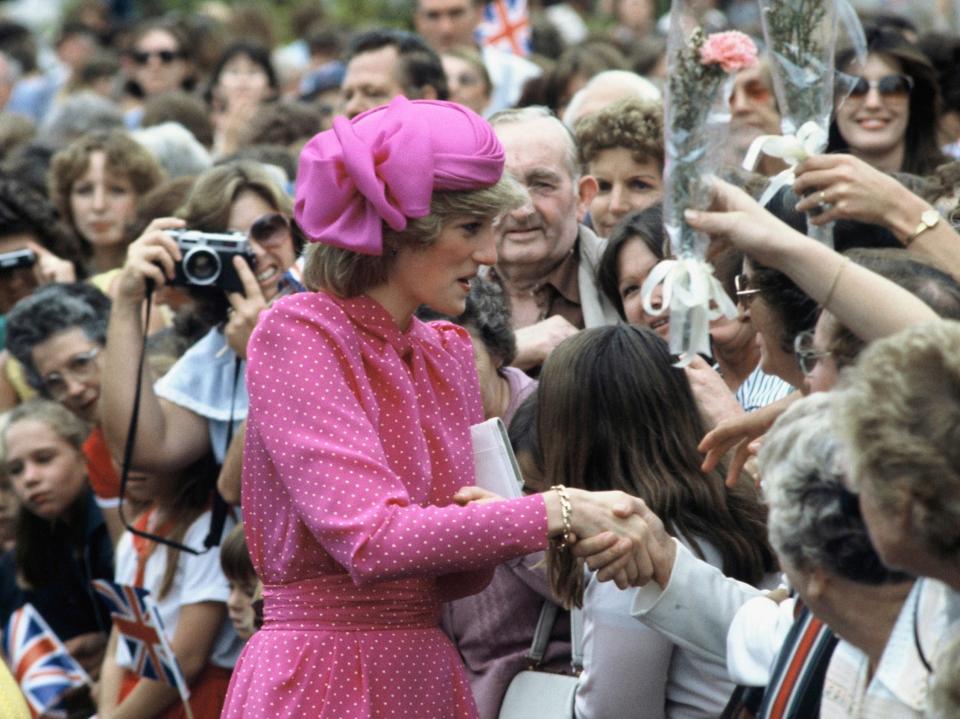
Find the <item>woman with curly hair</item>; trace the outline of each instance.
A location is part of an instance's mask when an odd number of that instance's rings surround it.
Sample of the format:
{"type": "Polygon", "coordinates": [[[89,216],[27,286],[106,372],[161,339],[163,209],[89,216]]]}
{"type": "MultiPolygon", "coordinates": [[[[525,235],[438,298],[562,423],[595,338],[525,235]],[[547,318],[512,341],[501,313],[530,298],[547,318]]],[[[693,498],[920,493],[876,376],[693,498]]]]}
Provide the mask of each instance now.
{"type": "Polygon", "coordinates": [[[644,209],[661,200],[664,157],[662,105],[628,97],[582,119],[574,126],[583,172],[597,179],[598,191],[589,206],[593,227],[599,236],[609,237],[617,223],[631,210],[644,209]]]}

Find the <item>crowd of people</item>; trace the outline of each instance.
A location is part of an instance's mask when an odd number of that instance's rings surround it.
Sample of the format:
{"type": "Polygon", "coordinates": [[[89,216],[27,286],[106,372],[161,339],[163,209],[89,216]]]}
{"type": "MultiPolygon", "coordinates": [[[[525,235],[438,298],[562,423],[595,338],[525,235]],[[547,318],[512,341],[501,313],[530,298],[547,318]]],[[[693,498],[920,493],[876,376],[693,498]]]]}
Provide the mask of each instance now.
{"type": "MultiPolygon", "coordinates": [[[[849,80],[837,93],[826,150],[797,164],[794,181],[763,207],[754,199],[785,164],[765,155],[752,173],[741,165],[755,138],[782,132],[770,57],[730,78],[723,91],[729,118],[708,205],[686,209],[685,223],[711,238],[707,258],[737,314],[710,322],[710,352],[677,364],[663,287],[641,291],[656,266],[673,255],[664,221],[667,4],[650,0],[530,2],[530,53],[479,42],[481,0],[412,0],[401,5],[409,26],[350,27],[315,1],[284,8],[285,29],[266,5],[205,4],[199,13],[162,15],[108,0],[83,0],[42,28],[21,5],[0,6],[0,632],[30,604],[89,677],[45,708],[73,719],[361,717],[520,719],[517,707],[531,672],[561,678],[572,699],[558,719],[809,717],[960,718],[960,159],[960,10],[949,2],[858,2],[867,54],[837,46],[836,66],[849,80]],[[149,590],[190,695],[136,673],[128,641],[91,584],[98,578],[149,590]],[[470,428],[497,417],[504,423],[523,483],[509,498],[477,485],[470,428]],[[809,226],[833,226],[834,247],[807,236],[809,226]]],[[[687,2],[693,20],[709,30],[740,29],[761,41],[761,13],[755,0],[687,2]]],[[[17,686],[23,667],[0,664],[0,716],[19,719],[44,710],[17,686]]]]}

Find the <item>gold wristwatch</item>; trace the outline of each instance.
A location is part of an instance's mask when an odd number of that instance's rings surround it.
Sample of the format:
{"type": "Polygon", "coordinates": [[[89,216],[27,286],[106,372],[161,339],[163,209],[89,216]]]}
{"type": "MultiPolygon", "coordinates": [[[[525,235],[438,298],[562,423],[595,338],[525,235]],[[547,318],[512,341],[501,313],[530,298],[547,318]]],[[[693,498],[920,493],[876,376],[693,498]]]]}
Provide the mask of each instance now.
{"type": "Polygon", "coordinates": [[[912,242],[925,232],[935,227],[941,220],[941,216],[937,210],[932,208],[925,211],[921,214],[920,221],[913,233],[905,239],[903,243],[905,247],[909,247],[912,242]]]}

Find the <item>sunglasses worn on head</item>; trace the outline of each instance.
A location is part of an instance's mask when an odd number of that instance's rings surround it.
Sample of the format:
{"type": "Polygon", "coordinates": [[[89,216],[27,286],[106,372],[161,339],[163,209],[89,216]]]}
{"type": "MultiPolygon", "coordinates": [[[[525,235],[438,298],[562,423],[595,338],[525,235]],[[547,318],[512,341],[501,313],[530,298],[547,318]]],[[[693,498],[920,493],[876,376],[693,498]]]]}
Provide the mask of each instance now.
{"type": "Polygon", "coordinates": [[[179,52],[171,50],[161,50],[157,51],[133,51],[131,55],[134,61],[140,65],[146,65],[149,61],[151,56],[157,56],[163,65],[170,64],[181,56],[179,52]]]}
{"type": "Polygon", "coordinates": [[[249,238],[263,247],[278,247],[290,237],[290,224],[286,217],[279,213],[272,213],[260,217],[252,224],[248,234],[249,238]]]}
{"type": "Polygon", "coordinates": [[[910,76],[903,74],[891,74],[883,77],[878,80],[868,80],[863,77],[855,77],[855,83],[849,93],[850,97],[859,98],[866,96],[871,89],[876,89],[881,96],[888,97],[900,97],[909,95],[913,88],[914,82],[910,76]]]}

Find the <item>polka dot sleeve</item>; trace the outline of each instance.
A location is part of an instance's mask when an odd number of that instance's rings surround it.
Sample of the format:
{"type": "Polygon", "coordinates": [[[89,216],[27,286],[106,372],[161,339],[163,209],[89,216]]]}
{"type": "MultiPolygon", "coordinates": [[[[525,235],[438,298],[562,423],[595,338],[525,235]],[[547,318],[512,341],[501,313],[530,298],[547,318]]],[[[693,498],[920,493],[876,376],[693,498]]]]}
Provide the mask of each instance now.
{"type": "Polygon", "coordinates": [[[247,380],[250,402],[244,472],[244,494],[267,476],[275,476],[299,518],[334,560],[344,567],[357,584],[413,576],[432,576],[483,568],[545,547],[547,514],[539,496],[463,508],[449,504],[450,494],[473,479],[463,398],[460,361],[444,359],[441,347],[427,344],[404,348],[371,340],[326,300],[299,296],[281,302],[263,316],[250,342],[247,380]]]}

